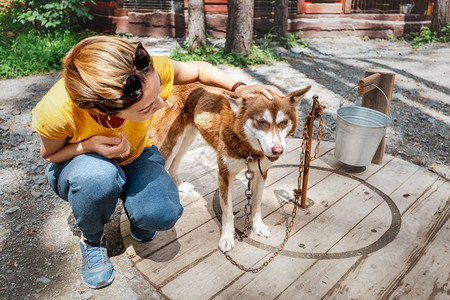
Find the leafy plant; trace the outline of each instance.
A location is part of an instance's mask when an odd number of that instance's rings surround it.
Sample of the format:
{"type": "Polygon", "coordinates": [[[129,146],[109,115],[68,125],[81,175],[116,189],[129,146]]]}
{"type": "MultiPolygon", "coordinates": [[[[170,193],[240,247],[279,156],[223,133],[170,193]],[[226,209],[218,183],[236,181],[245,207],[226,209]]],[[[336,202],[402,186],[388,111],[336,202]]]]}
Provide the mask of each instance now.
{"type": "Polygon", "coordinates": [[[431,31],[429,27],[426,26],[422,26],[420,32],[411,42],[412,47],[415,49],[427,44],[431,43],[434,41],[438,41],[438,38],[436,37],[436,33],[431,31]]]}
{"type": "Polygon", "coordinates": [[[73,33],[69,31],[49,33],[43,34],[33,30],[31,32],[18,34],[16,38],[11,38],[0,34],[0,78],[14,78],[16,77],[42,73],[53,70],[60,70],[62,67],[61,59],[71,47],[90,34],[89,32],[73,33]]]}
{"type": "Polygon", "coordinates": [[[280,59],[272,49],[265,49],[254,45],[251,50],[244,54],[240,54],[233,52],[225,54],[223,49],[207,45],[188,53],[186,43],[185,42],[184,49],[178,48],[170,54],[170,58],[180,61],[205,61],[214,64],[227,64],[243,68],[256,64],[271,64],[276,60],[280,59]]]}
{"type": "Polygon", "coordinates": [[[298,34],[292,33],[288,33],[285,37],[281,37],[280,39],[280,43],[284,48],[288,49],[288,50],[297,46],[306,47],[307,47],[307,43],[301,39],[302,34],[304,34],[300,30],[298,34]]]}
{"type": "Polygon", "coordinates": [[[450,22],[448,22],[441,30],[440,41],[445,43],[450,42],[450,22]]]}
{"type": "Polygon", "coordinates": [[[426,26],[422,26],[419,33],[415,33],[415,32],[405,35],[405,39],[410,41],[413,48],[415,49],[430,43],[437,42],[441,42],[446,43],[450,41],[450,21],[441,29],[440,36],[436,32],[432,32],[430,28],[426,26]]]}
{"type": "Polygon", "coordinates": [[[4,33],[9,32],[10,35],[14,32],[26,32],[32,29],[32,24],[28,24],[29,26],[17,22],[19,16],[21,12],[18,6],[21,6],[16,3],[17,2],[13,2],[7,6],[0,4],[0,32],[4,33]]]}
{"type": "Polygon", "coordinates": [[[275,36],[275,35],[271,33],[273,32],[271,32],[273,28],[268,32],[268,33],[264,35],[263,40],[263,42],[262,47],[264,48],[268,48],[270,44],[273,40],[275,36]]]}
{"type": "Polygon", "coordinates": [[[89,12],[89,8],[83,5],[87,2],[95,4],[94,0],[32,0],[18,0],[13,2],[10,7],[3,6],[0,14],[0,18],[2,22],[2,31],[6,30],[10,30],[22,32],[28,32],[31,27],[42,32],[46,32],[58,30],[62,31],[66,30],[70,30],[74,31],[79,29],[80,25],[87,20],[93,19],[89,12]],[[11,21],[5,24],[5,20],[11,21]]]}

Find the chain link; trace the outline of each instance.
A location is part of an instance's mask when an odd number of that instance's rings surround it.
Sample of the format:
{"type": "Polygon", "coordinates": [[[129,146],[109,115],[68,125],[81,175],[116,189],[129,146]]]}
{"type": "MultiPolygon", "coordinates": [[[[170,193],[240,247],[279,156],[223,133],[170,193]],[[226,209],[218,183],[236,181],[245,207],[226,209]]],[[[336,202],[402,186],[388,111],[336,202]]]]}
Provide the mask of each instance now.
{"type": "Polygon", "coordinates": [[[252,210],[252,206],[251,202],[253,194],[253,192],[251,188],[251,181],[254,177],[254,173],[250,168],[251,163],[253,162],[253,158],[250,152],[247,158],[247,169],[245,172],[245,176],[247,180],[247,187],[245,191],[245,195],[247,200],[247,203],[244,208],[244,212],[246,216],[244,224],[244,228],[242,233],[240,236],[235,230],[235,238],[239,241],[243,241],[243,239],[248,236],[246,234],[250,226],[250,217],[252,210]]]}
{"type": "MultiPolygon", "coordinates": [[[[230,262],[241,270],[246,272],[257,273],[267,266],[282,250],[290,237],[296,215],[299,202],[303,192],[301,188],[302,184],[306,148],[309,144],[308,125],[308,118],[319,118],[319,129],[316,148],[315,147],[314,156],[309,158],[312,160],[316,159],[319,151],[320,142],[322,137],[323,121],[322,113],[325,107],[319,104],[317,95],[313,95],[313,109],[307,116],[305,119],[303,131],[303,138],[301,146],[299,173],[297,184],[297,189],[294,189],[294,199],[293,201],[294,205],[289,224],[283,241],[267,260],[258,267],[257,268],[245,266],[236,262],[227,252],[222,252],[230,262]]],[[[239,241],[243,241],[250,226],[250,217],[252,209],[251,203],[253,192],[251,188],[251,181],[254,176],[254,172],[250,168],[250,164],[254,161],[250,152],[247,161],[247,169],[245,173],[245,176],[248,181],[247,184],[247,189],[244,191],[247,198],[247,203],[244,208],[244,212],[246,215],[243,232],[239,236],[235,231],[235,236],[239,241]]]]}

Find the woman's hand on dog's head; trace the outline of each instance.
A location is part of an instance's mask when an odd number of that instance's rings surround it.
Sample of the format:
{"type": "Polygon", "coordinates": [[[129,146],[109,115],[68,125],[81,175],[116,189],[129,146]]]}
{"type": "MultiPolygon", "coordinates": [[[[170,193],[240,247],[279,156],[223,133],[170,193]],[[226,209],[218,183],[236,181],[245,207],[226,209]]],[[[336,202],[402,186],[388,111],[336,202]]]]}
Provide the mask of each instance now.
{"type": "Polygon", "coordinates": [[[259,93],[260,94],[264,95],[267,99],[272,100],[273,100],[273,98],[272,94],[276,95],[282,98],[285,97],[284,93],[279,90],[278,88],[273,85],[266,85],[257,84],[253,85],[242,85],[238,87],[235,91],[237,93],[243,98],[247,100],[250,100],[255,98],[255,94],[259,93]]]}

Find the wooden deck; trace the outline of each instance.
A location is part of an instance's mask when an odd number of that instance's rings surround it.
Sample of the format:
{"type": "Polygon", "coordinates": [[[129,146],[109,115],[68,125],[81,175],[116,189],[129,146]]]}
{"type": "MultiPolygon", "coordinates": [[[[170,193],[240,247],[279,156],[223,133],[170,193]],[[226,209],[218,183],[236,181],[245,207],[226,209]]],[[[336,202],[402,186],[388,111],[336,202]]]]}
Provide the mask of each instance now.
{"type": "MultiPolygon", "coordinates": [[[[326,298],[351,299],[381,299],[390,298],[413,299],[448,299],[450,291],[450,205],[449,201],[450,185],[446,180],[420,167],[385,154],[382,165],[370,165],[363,171],[357,172],[337,161],[333,154],[334,143],[322,143],[319,159],[313,161],[310,172],[308,196],[315,203],[308,208],[298,210],[291,236],[284,250],[267,267],[257,274],[243,272],[231,264],[217,248],[221,228],[217,216],[219,209],[215,154],[207,145],[188,152],[180,168],[182,179],[195,185],[195,193],[180,193],[185,212],[172,231],[158,232],[152,243],[138,243],[130,237],[128,220],[122,213],[121,232],[128,255],[140,272],[169,299],[312,299],[326,298]]],[[[243,242],[237,242],[230,255],[243,265],[259,267],[283,240],[293,205],[291,199],[297,182],[300,140],[289,138],[288,151],[270,170],[263,198],[264,223],[272,228],[272,236],[267,239],[252,234],[243,242]]],[[[235,182],[234,205],[236,227],[242,230],[244,221],[243,215],[245,180],[243,175],[235,182]]]]}

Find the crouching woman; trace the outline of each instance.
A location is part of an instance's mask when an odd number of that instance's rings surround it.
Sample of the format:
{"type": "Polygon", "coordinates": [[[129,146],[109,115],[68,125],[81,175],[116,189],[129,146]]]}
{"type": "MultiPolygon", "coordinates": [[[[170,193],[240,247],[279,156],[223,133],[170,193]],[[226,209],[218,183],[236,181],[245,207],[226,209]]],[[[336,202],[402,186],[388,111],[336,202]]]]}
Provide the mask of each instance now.
{"type": "MultiPolygon", "coordinates": [[[[51,187],[59,196],[70,204],[78,226],[82,233],[80,243],[82,262],[82,279],[90,288],[100,288],[108,285],[114,280],[114,268],[107,254],[106,241],[103,230],[115,209],[118,199],[122,199],[130,224],[130,235],[139,242],[152,241],[156,232],[171,229],[183,213],[176,186],[164,168],[164,160],[147,134],[153,113],[164,106],[164,102],[169,96],[174,84],[183,84],[195,81],[236,91],[250,99],[254,93],[263,93],[270,96],[266,88],[260,85],[248,86],[237,83],[217,68],[202,62],[174,62],[165,57],[151,57],[140,43],[136,45],[117,37],[96,36],[84,40],[77,44],[65,55],[63,76],[42,99],[33,110],[33,127],[41,135],[41,155],[50,163],[45,172],[51,187]]],[[[268,87],[281,94],[275,87],[268,87]]]]}

